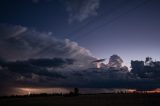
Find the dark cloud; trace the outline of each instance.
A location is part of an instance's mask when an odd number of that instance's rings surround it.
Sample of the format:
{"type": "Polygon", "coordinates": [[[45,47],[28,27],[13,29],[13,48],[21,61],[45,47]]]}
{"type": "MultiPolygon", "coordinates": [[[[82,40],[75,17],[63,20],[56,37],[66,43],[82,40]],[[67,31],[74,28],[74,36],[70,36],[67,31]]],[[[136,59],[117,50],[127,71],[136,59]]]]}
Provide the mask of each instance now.
{"type": "Polygon", "coordinates": [[[70,23],[76,21],[81,22],[86,19],[92,16],[96,16],[98,13],[97,14],[97,9],[98,9],[100,4],[100,0],[66,0],[67,12],[68,10],[69,16],[69,21],[70,23]]]}
{"type": "Polygon", "coordinates": [[[62,58],[71,58],[75,60],[76,60],[75,66],[73,67],[88,67],[91,65],[91,61],[95,60],[95,58],[91,55],[90,51],[80,46],[75,42],[68,40],[70,39],[60,40],[56,39],[51,32],[47,33],[41,32],[39,32],[35,30],[26,28],[26,27],[15,25],[14,27],[13,25],[1,24],[0,27],[0,34],[1,32],[0,39],[0,57],[6,60],[24,60],[32,58],[53,58],[57,57],[62,58]]]}
{"type": "Polygon", "coordinates": [[[71,64],[71,59],[65,59],[55,58],[53,59],[32,59],[25,61],[5,62],[1,62],[0,67],[1,65],[1,73],[2,77],[0,78],[2,82],[2,80],[6,80],[8,78],[12,80],[13,81],[28,81],[26,80],[30,79],[30,83],[31,83],[36,80],[39,80],[44,77],[49,78],[55,79],[56,78],[65,78],[65,76],[61,75],[60,71],[59,73],[55,71],[55,68],[65,68],[62,66],[69,65],[73,64],[73,61],[71,64]],[[53,68],[49,70],[48,68],[53,68]]]}
{"type": "Polygon", "coordinates": [[[9,62],[5,61],[1,61],[0,78],[1,85],[4,90],[4,87],[8,88],[21,87],[70,87],[91,88],[131,88],[141,90],[145,90],[150,89],[159,88],[160,86],[159,80],[153,76],[147,79],[136,74],[131,72],[119,70],[115,70],[117,71],[101,68],[103,69],[91,68],[83,70],[71,71],[67,70],[62,66],[68,65],[72,65],[71,59],[60,59],[54,58],[56,59],[33,59],[22,61],[9,62]],[[64,70],[57,70],[57,68],[61,68],[60,67],[64,70]],[[61,62],[58,65],[57,62],[61,62]]]}
{"type": "Polygon", "coordinates": [[[14,88],[25,87],[53,87],[62,85],[64,79],[65,81],[68,76],[67,76],[61,71],[57,71],[56,68],[61,68],[65,69],[64,65],[69,65],[73,64],[73,60],[71,59],[66,59],[55,58],[51,59],[33,59],[22,61],[1,61],[0,64],[0,87],[0,95],[6,94],[5,95],[16,93],[14,92],[12,92],[14,88]]]}
{"type": "MultiPolygon", "coordinates": [[[[137,75],[141,78],[146,79],[159,80],[160,78],[160,61],[157,61],[153,62],[155,61],[150,61],[149,64],[147,63],[148,64],[144,64],[144,61],[131,61],[131,64],[132,68],[131,72],[137,75]]],[[[145,59],[148,60],[148,57],[145,59]]]]}
{"type": "Polygon", "coordinates": [[[72,59],[65,59],[56,58],[52,59],[30,59],[29,62],[30,64],[41,67],[61,67],[65,64],[70,65],[74,63],[74,60],[72,59]]]}

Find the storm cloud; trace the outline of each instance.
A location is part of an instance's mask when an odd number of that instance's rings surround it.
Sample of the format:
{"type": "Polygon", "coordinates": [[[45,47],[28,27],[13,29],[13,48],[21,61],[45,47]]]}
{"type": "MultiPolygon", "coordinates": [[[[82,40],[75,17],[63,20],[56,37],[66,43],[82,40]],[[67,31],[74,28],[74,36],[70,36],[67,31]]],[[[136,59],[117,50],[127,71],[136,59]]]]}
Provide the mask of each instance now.
{"type": "MultiPolygon", "coordinates": [[[[112,68],[99,68],[101,69],[94,68],[93,61],[97,60],[90,52],[90,51],[80,46],[75,42],[68,40],[70,39],[60,40],[56,38],[51,32],[45,33],[47,32],[41,32],[25,27],[19,25],[15,25],[1,24],[0,27],[0,74],[0,84],[2,93],[4,93],[4,89],[10,88],[21,87],[70,87],[93,88],[123,88],[146,89],[150,89],[159,88],[160,84],[158,80],[160,76],[155,76],[159,70],[158,67],[156,72],[148,69],[152,73],[156,73],[152,76],[146,77],[141,77],[141,74],[137,74],[133,72],[125,71],[121,68],[116,69],[112,68]]],[[[109,64],[114,67],[121,67],[123,60],[117,55],[112,55],[110,59],[109,64]]]]}
{"type": "Polygon", "coordinates": [[[70,41],[69,39],[61,40],[55,38],[51,32],[45,33],[46,32],[41,32],[18,25],[16,25],[0,24],[0,74],[0,84],[2,87],[4,89],[8,87],[10,88],[20,86],[52,86],[50,85],[55,86],[65,85],[66,84],[62,82],[69,76],[66,76],[64,71],[69,72],[67,71],[86,69],[92,66],[91,62],[96,58],[91,55],[90,51],[80,46],[75,42],[70,41]]]}
{"type": "Polygon", "coordinates": [[[82,70],[74,71],[68,71],[64,69],[65,70],[58,70],[59,67],[63,68],[63,66],[68,65],[72,65],[72,63],[68,62],[68,59],[64,59],[58,62],[60,62],[57,66],[57,59],[43,59],[41,60],[37,59],[35,60],[30,60],[24,61],[6,62],[2,62],[1,60],[1,67],[0,72],[1,70],[0,80],[2,83],[0,84],[2,88],[0,89],[4,89],[4,87],[9,88],[20,87],[37,87],[35,88],[42,87],[49,87],[47,88],[56,87],[69,87],[90,88],[129,88],[141,90],[150,89],[154,89],[160,87],[159,82],[159,81],[153,78],[145,79],[147,78],[142,78],[133,73],[119,70],[115,70],[99,69],[93,68],[82,70]],[[46,62],[47,60],[50,61],[50,63],[46,62]],[[51,64],[50,65],[51,60],[53,64],[51,64]],[[45,62],[47,63],[42,63],[45,62]]]}
{"type": "Polygon", "coordinates": [[[1,83],[3,79],[6,83],[10,81],[7,80],[10,80],[11,82],[15,81],[27,82],[29,81],[30,83],[39,81],[43,79],[44,78],[53,78],[51,79],[60,78],[65,78],[62,74],[61,76],[61,72],[57,73],[59,72],[55,71],[56,69],[57,68],[63,68],[66,66],[64,65],[69,65],[73,64],[73,60],[69,59],[54,58],[52,59],[31,59],[23,61],[5,61],[1,60],[0,63],[0,68],[1,66],[0,72],[1,70],[1,75],[2,75],[0,79],[1,81],[1,83]]]}
{"type": "Polygon", "coordinates": [[[1,24],[0,27],[0,34],[1,32],[0,39],[0,58],[7,60],[26,60],[32,58],[32,59],[45,58],[70,58],[76,60],[75,67],[89,67],[91,62],[91,61],[95,60],[95,59],[90,52],[90,51],[80,46],[75,42],[68,40],[70,39],[60,40],[55,38],[51,32],[46,33],[44,32],[39,32],[33,29],[29,29],[26,27],[21,26],[17,25],[13,25],[1,24]]]}

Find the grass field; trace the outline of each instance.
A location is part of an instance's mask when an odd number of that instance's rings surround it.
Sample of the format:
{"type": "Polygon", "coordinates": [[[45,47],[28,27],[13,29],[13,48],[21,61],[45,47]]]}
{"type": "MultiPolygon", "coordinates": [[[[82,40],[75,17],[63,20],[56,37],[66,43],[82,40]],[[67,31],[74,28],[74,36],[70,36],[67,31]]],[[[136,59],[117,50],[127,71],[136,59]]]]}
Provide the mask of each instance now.
{"type": "Polygon", "coordinates": [[[103,106],[101,105],[106,106],[160,106],[160,94],[95,94],[93,95],[88,95],[70,96],[44,96],[26,97],[10,97],[0,98],[0,106],[103,106]]]}

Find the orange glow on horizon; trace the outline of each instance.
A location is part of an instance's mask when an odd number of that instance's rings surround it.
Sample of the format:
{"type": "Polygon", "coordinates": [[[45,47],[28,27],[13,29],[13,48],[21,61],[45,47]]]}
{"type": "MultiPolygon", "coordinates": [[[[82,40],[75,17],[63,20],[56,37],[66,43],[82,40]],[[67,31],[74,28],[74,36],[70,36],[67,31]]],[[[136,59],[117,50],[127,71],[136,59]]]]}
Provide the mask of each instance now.
{"type": "Polygon", "coordinates": [[[159,88],[152,90],[140,91],[139,91],[135,89],[130,89],[126,91],[129,93],[143,93],[154,94],[155,93],[160,94],[160,88],[159,88]]]}
{"type": "Polygon", "coordinates": [[[136,89],[129,89],[128,88],[127,93],[132,93],[136,92],[136,89]]]}
{"type": "Polygon", "coordinates": [[[148,93],[160,93],[160,88],[157,88],[157,89],[149,91],[145,91],[148,93]]]}
{"type": "MultiPolygon", "coordinates": [[[[23,88],[15,88],[15,92],[13,92],[10,94],[17,95],[24,95],[39,94],[45,93],[48,94],[66,94],[71,93],[69,92],[73,90],[73,88],[25,88],[21,87],[23,88]]],[[[90,93],[92,92],[96,94],[97,93],[99,92],[104,93],[131,93],[135,94],[133,93],[144,94],[160,94],[160,88],[159,88],[152,90],[145,91],[141,91],[134,89],[126,89],[124,88],[120,89],[122,88],[118,89],[119,88],[115,89],[103,89],[95,90],[91,88],[89,88],[86,90],[82,88],[82,89],[80,88],[81,93],[83,94],[83,92],[90,93]]]]}

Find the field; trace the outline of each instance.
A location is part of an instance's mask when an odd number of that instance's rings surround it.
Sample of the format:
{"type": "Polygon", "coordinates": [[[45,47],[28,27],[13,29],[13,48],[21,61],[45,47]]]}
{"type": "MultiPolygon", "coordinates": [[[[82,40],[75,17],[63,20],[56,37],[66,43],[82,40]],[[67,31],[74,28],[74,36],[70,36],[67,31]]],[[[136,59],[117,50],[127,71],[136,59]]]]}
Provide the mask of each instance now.
{"type": "Polygon", "coordinates": [[[70,96],[43,96],[23,97],[1,97],[0,100],[0,106],[103,106],[101,105],[106,106],[160,106],[160,94],[94,94],[92,95],[88,95],[70,96]]]}

